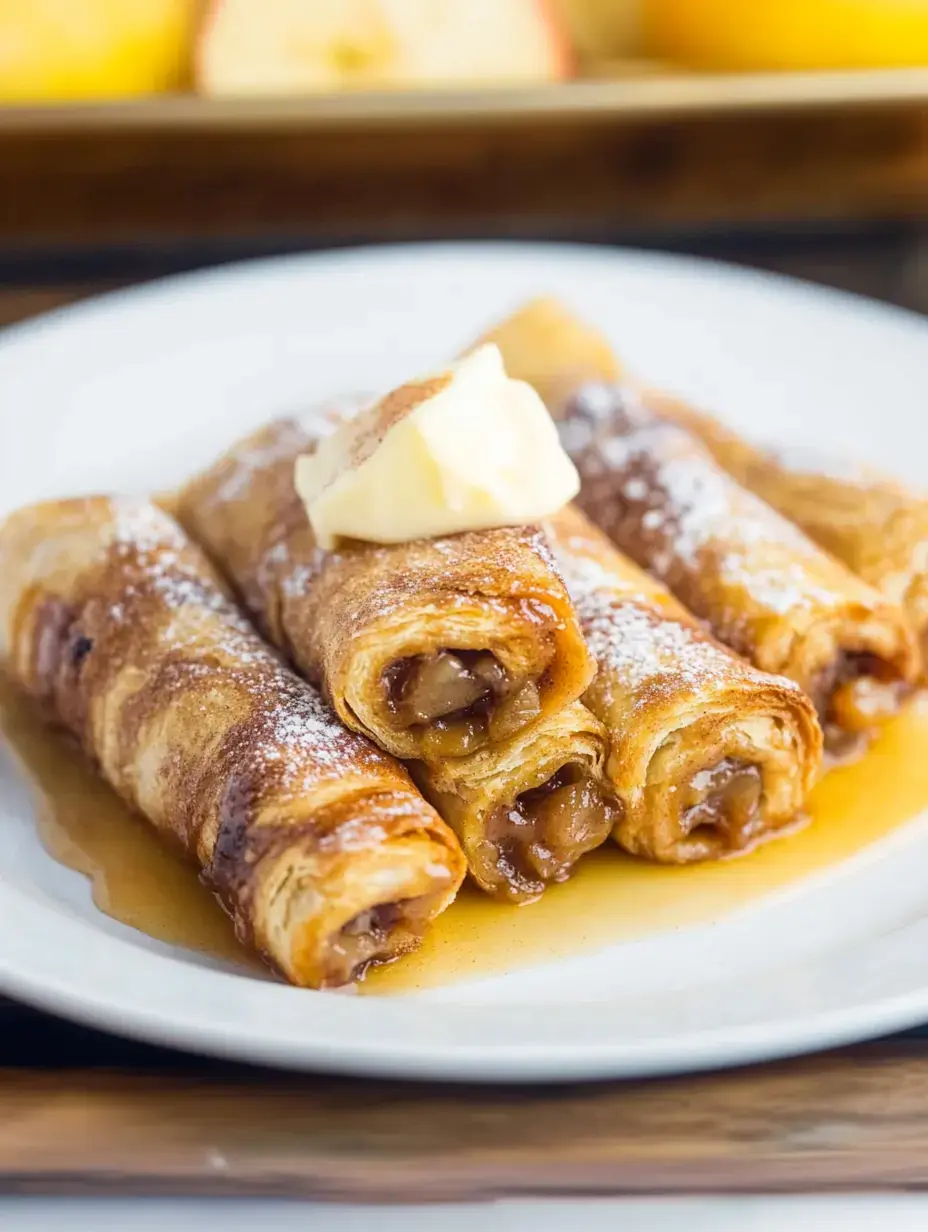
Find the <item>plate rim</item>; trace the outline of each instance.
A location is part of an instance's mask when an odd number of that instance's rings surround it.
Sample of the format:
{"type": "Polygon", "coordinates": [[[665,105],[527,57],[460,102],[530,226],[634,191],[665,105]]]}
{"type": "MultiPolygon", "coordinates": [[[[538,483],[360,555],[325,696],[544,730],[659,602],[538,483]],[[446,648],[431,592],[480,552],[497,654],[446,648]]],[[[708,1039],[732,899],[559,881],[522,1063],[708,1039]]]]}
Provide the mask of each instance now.
{"type": "Polygon", "coordinates": [[[591,260],[644,266],[655,265],[697,277],[710,270],[716,277],[788,296],[802,295],[826,308],[842,309],[924,333],[928,330],[927,318],[917,311],[855,291],[833,287],[804,278],[712,256],[678,253],[670,250],[576,241],[489,240],[445,240],[358,245],[315,251],[302,250],[226,260],[100,291],[0,328],[0,356],[11,346],[71,319],[87,319],[116,310],[140,311],[163,297],[172,298],[174,291],[188,292],[257,275],[275,276],[279,271],[302,266],[308,269],[345,268],[367,264],[385,266],[411,259],[498,258],[528,262],[534,259],[587,262],[591,260]]]}

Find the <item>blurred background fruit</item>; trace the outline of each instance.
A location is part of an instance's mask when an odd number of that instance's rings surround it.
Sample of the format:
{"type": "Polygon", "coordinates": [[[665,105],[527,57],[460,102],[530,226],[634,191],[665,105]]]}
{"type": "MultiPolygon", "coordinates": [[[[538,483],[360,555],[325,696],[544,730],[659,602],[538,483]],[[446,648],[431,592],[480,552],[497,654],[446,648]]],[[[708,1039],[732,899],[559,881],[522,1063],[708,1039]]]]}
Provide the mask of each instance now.
{"type": "Polygon", "coordinates": [[[829,69],[928,65],[928,0],[680,0],[642,0],[643,38],[647,53],[698,68],[725,71],[829,69]]]}
{"type": "Polygon", "coordinates": [[[259,95],[420,86],[429,87],[548,81],[566,77],[571,60],[568,42],[546,0],[263,0],[215,0],[205,21],[197,52],[197,84],[203,92],[215,95],[259,95]]]}
{"type": "Polygon", "coordinates": [[[0,102],[22,102],[123,97],[151,94],[181,88],[189,78],[190,49],[200,8],[199,0],[0,0],[0,102]]]}
{"type": "Polygon", "coordinates": [[[641,0],[551,0],[552,6],[572,43],[581,66],[589,68],[612,61],[624,60],[633,55],[637,49],[641,0]]]}

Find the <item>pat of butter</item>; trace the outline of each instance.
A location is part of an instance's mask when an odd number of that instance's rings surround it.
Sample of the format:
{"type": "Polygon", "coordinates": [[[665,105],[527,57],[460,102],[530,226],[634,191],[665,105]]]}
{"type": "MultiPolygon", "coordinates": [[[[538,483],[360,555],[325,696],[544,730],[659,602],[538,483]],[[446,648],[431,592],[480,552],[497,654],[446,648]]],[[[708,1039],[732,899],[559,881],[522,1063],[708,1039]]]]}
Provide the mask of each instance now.
{"type": "Polygon", "coordinates": [[[535,522],[556,513],[579,492],[577,471],[560,445],[556,428],[539,396],[528,384],[507,377],[498,347],[487,344],[440,373],[405,384],[361,412],[320,443],[315,453],[297,460],[295,481],[320,546],[330,549],[340,537],[387,543],[535,522]]]}

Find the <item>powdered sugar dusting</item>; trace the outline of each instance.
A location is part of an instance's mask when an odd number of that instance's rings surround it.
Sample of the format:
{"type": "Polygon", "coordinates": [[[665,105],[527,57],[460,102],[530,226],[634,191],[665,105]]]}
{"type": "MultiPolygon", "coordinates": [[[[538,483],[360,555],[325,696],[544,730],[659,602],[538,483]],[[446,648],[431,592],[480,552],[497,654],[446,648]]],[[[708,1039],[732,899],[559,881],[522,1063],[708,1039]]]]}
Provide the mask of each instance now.
{"type": "Polygon", "coordinates": [[[721,582],[742,589],[759,606],[779,614],[801,607],[832,607],[842,597],[816,579],[824,557],[818,548],[796,527],[755,496],[739,487],[715,462],[704,447],[676,425],[660,419],[634,392],[610,387],[590,387],[574,398],[562,428],[562,440],[585,481],[580,503],[621,545],[673,588],[682,579],[697,580],[711,552],[712,567],[721,582]]]}
{"type": "Polygon", "coordinates": [[[570,555],[569,548],[560,555],[562,569],[589,647],[603,675],[614,675],[627,690],[638,690],[650,682],[667,682],[670,676],[674,688],[698,688],[710,681],[720,681],[731,678],[733,662],[729,653],[695,629],[663,616],[646,596],[618,592],[609,572],[593,559],[570,555]]]}
{"type": "Polygon", "coordinates": [[[215,493],[214,498],[218,504],[242,499],[247,493],[256,473],[305,448],[305,434],[297,420],[280,420],[274,433],[264,431],[258,434],[249,442],[245,442],[235,455],[235,464],[215,493]]]}
{"type": "Polygon", "coordinates": [[[346,420],[353,417],[371,405],[375,400],[375,395],[358,392],[349,392],[325,399],[301,411],[298,417],[300,425],[306,434],[317,441],[331,434],[346,420]]]}
{"type": "Polygon", "coordinates": [[[604,593],[578,606],[588,645],[602,671],[615,674],[626,689],[637,690],[656,679],[664,682],[672,675],[674,688],[685,687],[697,689],[711,680],[722,681],[731,674],[731,663],[708,642],[697,640],[685,626],[657,619],[653,613],[627,600],[617,601],[604,593]]]}
{"type": "Polygon", "coordinates": [[[563,576],[561,572],[559,563],[553,550],[549,539],[541,527],[531,527],[527,532],[529,545],[544,563],[555,575],[563,580],[563,576]]]}
{"type": "Polygon", "coordinates": [[[618,577],[595,555],[597,546],[583,537],[555,537],[557,555],[590,650],[599,668],[594,688],[600,689],[607,702],[614,688],[631,697],[633,710],[641,710],[653,704],[656,697],[706,696],[736,681],[776,682],[779,687],[798,692],[798,687],[783,677],[759,673],[695,625],[689,625],[662,611],[652,595],[634,592],[626,576],[618,577]]]}
{"type": "Polygon", "coordinates": [[[764,447],[765,454],[774,464],[787,471],[812,478],[818,477],[854,484],[878,481],[883,478],[878,471],[862,461],[845,455],[835,454],[828,450],[814,445],[792,443],[788,444],[769,444],[764,447]]]}
{"type": "Polygon", "coordinates": [[[110,532],[110,553],[125,564],[125,578],[120,597],[111,605],[114,616],[121,617],[128,602],[141,593],[156,597],[164,608],[175,610],[190,606],[212,612],[220,611],[229,604],[208,573],[203,569],[177,524],[154,505],[124,499],[111,501],[113,517],[110,532]]]}
{"type": "Polygon", "coordinates": [[[231,454],[228,472],[213,494],[213,499],[218,503],[232,502],[246,497],[256,476],[282,462],[308,452],[324,437],[332,434],[344,420],[353,416],[370,403],[371,399],[367,394],[349,393],[336,398],[329,398],[312,405],[293,417],[279,419],[243,441],[231,454]]]}
{"type": "Polygon", "coordinates": [[[172,519],[154,504],[126,498],[114,498],[110,503],[112,517],[110,536],[112,542],[137,552],[161,551],[168,548],[178,551],[186,545],[187,541],[180,528],[172,519]]]}
{"type": "Polygon", "coordinates": [[[211,682],[220,706],[224,697],[246,695],[248,739],[241,755],[251,771],[266,769],[293,789],[320,776],[340,776],[358,768],[359,761],[382,757],[366,740],[346,730],[316,690],[296,677],[256,633],[235,605],[222,593],[206,563],[172,520],[154,506],[132,501],[114,501],[111,552],[119,563],[120,590],[111,597],[110,617],[118,629],[136,620],[147,638],[154,638],[147,652],[153,659],[170,663],[173,679],[199,681],[198,689],[211,682]]]}
{"type": "Polygon", "coordinates": [[[248,750],[254,764],[274,764],[278,772],[292,782],[318,777],[320,769],[342,773],[356,769],[359,755],[366,758],[374,753],[366,743],[343,728],[332,711],[315,690],[297,680],[280,664],[275,664],[274,670],[263,669],[259,680],[254,671],[240,681],[256,700],[250,718],[254,733],[248,750]]]}

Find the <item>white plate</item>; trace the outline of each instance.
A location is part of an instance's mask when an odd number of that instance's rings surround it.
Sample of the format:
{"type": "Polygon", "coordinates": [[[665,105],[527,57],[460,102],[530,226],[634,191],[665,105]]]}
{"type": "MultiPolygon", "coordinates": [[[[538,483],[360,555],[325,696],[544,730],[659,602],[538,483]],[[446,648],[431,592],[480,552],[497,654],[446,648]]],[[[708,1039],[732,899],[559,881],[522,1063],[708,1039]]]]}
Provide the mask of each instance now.
{"type": "MultiPolygon", "coordinates": [[[[0,512],[38,497],[102,489],[158,489],[181,479],[249,425],[344,389],[378,388],[433,366],[530,294],[558,293],[601,325],[636,369],[760,432],[849,448],[917,480],[924,467],[928,327],[921,319],[860,300],[715,264],[651,255],[566,247],[475,245],[385,249],[259,262],[170,280],[63,311],[0,337],[0,512]]],[[[125,1034],[249,1060],[357,1073],[514,1080],[653,1074],[756,1060],[835,1044],[928,1021],[928,925],[920,919],[928,897],[928,815],[839,867],[714,922],[505,976],[410,997],[381,999],[314,994],[229,973],[115,923],[93,907],[86,881],[47,858],[36,839],[27,790],[0,747],[0,989],[42,1007],[125,1034]]]]}

